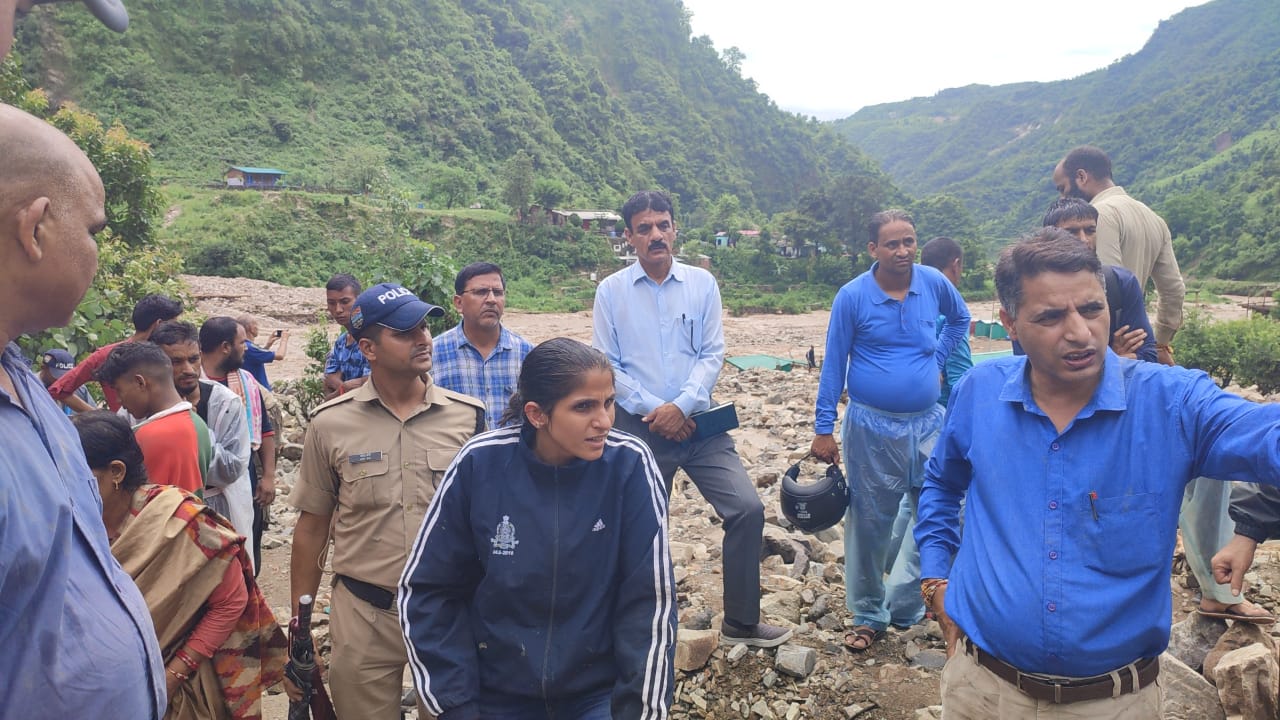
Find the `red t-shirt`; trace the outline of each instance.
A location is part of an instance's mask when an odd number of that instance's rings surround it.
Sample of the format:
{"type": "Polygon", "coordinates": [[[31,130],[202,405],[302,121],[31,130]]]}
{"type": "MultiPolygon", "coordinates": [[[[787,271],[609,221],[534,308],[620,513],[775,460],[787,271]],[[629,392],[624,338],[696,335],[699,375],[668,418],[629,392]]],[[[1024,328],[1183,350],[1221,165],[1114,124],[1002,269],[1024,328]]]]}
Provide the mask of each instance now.
{"type": "Polygon", "coordinates": [[[200,492],[204,486],[199,464],[199,444],[197,430],[190,410],[184,410],[153,420],[148,421],[136,428],[135,437],[143,452],[145,465],[150,481],[155,484],[172,485],[193,493],[200,492]]]}
{"type": "MultiPolygon", "coordinates": [[[[100,348],[96,350],[51,385],[48,390],[55,401],[62,402],[87,382],[95,380],[94,374],[100,368],[114,348],[121,343],[117,342],[100,348]]],[[[100,383],[104,397],[110,410],[115,413],[121,406],[117,396],[113,389],[108,384],[100,383]]]]}

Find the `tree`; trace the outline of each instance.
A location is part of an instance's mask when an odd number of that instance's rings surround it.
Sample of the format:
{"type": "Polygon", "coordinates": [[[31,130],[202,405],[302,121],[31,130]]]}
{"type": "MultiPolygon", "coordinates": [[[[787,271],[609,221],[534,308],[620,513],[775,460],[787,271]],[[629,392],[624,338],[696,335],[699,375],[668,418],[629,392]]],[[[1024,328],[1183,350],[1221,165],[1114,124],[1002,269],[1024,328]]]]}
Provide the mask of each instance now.
{"type": "Polygon", "coordinates": [[[534,171],[532,159],[522,148],[516,152],[506,163],[502,173],[503,185],[502,198],[505,203],[516,212],[518,219],[523,223],[526,219],[534,186],[534,171]]]}
{"type": "Polygon", "coordinates": [[[968,209],[958,197],[946,193],[927,196],[911,204],[910,210],[917,229],[919,246],[923,246],[931,238],[941,236],[950,237],[961,245],[964,255],[963,261],[964,269],[960,285],[962,291],[982,290],[994,272],[989,259],[989,249],[979,242],[977,224],[968,209]]]}
{"type": "Polygon", "coordinates": [[[721,52],[721,58],[727,68],[736,74],[740,74],[742,69],[742,64],[746,57],[745,53],[736,46],[731,46],[721,52]]]}
{"type": "Polygon", "coordinates": [[[545,210],[549,211],[569,200],[571,193],[569,186],[564,182],[556,178],[538,178],[532,186],[532,195],[533,201],[545,210]]]}
{"type": "Polygon", "coordinates": [[[859,255],[866,246],[865,226],[871,215],[887,206],[892,188],[883,179],[868,172],[845,175],[831,180],[818,189],[810,191],[801,196],[797,211],[801,215],[812,219],[816,226],[810,231],[815,233],[812,241],[829,254],[839,256],[846,252],[850,255],[853,273],[857,273],[866,268],[859,255]]]}
{"type": "Polygon", "coordinates": [[[67,326],[19,338],[17,343],[31,358],[50,346],[63,348],[78,356],[91,349],[124,338],[133,330],[128,321],[133,305],[145,295],[158,292],[181,298],[185,292],[179,277],[183,262],[174,250],[155,244],[155,221],[162,207],[151,171],[152,149],[145,143],[131,137],[119,122],[107,130],[96,116],[69,103],[51,115],[46,93],[23,82],[13,58],[0,64],[0,102],[11,104],[46,120],[67,134],[86,154],[98,170],[104,186],[107,228],[97,236],[99,266],[94,281],[67,326]]]}
{"type": "Polygon", "coordinates": [[[736,195],[722,194],[711,203],[706,212],[708,225],[715,231],[724,231],[732,235],[743,229],[746,223],[741,202],[736,195]]]}
{"type": "Polygon", "coordinates": [[[476,193],[476,179],[473,174],[465,170],[448,166],[439,166],[431,174],[428,180],[428,192],[433,197],[443,199],[446,209],[451,209],[464,204],[476,193]]]}
{"type": "Polygon", "coordinates": [[[389,176],[386,166],[389,159],[389,151],[383,147],[367,145],[359,145],[350,147],[342,163],[345,168],[345,181],[355,192],[366,195],[375,194],[389,185],[389,176]]]}
{"type": "Polygon", "coordinates": [[[811,254],[807,248],[812,247],[816,248],[818,239],[823,235],[824,229],[821,222],[810,216],[796,210],[788,210],[774,215],[773,224],[777,231],[785,236],[791,247],[795,250],[796,256],[805,256],[811,254]]]}

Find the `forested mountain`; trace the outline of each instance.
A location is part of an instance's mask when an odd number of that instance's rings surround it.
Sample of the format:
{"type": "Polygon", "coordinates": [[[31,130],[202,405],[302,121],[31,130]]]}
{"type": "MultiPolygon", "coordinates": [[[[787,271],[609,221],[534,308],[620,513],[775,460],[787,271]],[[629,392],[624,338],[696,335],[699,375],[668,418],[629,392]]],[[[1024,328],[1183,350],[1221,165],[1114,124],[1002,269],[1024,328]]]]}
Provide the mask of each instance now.
{"type": "Polygon", "coordinates": [[[20,27],[17,47],[26,77],[58,100],[73,99],[109,121],[120,119],[135,135],[152,143],[160,173],[184,183],[216,181],[229,164],[287,169],[289,183],[355,188],[376,184],[384,168],[391,184],[425,197],[463,187],[463,200],[498,198],[503,165],[521,149],[531,156],[538,178],[567,185],[567,202],[615,208],[634,189],[657,184],[677,193],[684,209],[698,211],[725,193],[738,197],[743,208],[770,213],[792,207],[803,192],[846,173],[879,176],[864,157],[828,127],[779,109],[704,38],[692,38],[687,12],[673,0],[129,0],[132,25],[123,37],[108,33],[86,13],[53,5],[40,8],[20,27]]]}
{"type": "MultiPolygon", "coordinates": [[[[943,91],[932,97],[866,108],[834,125],[874,159],[905,191],[916,195],[945,192],[959,196],[993,235],[1012,235],[1034,225],[1054,195],[1050,179],[1053,166],[1072,147],[1086,143],[1100,146],[1112,156],[1117,182],[1167,215],[1185,271],[1199,275],[1274,281],[1280,274],[1280,4],[1272,0],[1219,0],[1186,10],[1161,23],[1142,50],[1103,69],[1070,80],[1048,83],[1024,83],[993,87],[976,85],[943,91]]],[[[1081,38],[1055,37],[1050,29],[1043,41],[1060,44],[1081,38]]]]}

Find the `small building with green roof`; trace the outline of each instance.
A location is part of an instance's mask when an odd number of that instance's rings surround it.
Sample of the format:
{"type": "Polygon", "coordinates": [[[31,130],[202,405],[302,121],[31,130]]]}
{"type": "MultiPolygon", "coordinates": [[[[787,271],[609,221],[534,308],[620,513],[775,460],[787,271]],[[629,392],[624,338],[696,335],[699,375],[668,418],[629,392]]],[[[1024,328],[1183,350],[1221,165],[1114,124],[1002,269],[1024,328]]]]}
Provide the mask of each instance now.
{"type": "Polygon", "coordinates": [[[231,166],[224,175],[226,187],[237,189],[270,189],[278,187],[286,172],[278,169],[253,167],[231,166]]]}

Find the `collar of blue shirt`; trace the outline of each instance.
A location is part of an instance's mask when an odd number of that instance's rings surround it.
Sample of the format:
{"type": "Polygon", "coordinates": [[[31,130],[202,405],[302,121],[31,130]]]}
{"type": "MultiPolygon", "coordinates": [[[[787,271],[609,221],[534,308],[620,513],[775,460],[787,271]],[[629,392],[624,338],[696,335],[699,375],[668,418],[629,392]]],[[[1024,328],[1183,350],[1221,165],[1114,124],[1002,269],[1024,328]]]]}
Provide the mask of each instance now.
{"type": "MultiPolygon", "coordinates": [[[[669,280],[684,282],[687,268],[683,263],[673,260],[667,278],[663,279],[663,283],[654,283],[660,285],[669,280]]],[[[627,269],[629,280],[633,285],[643,279],[648,279],[652,282],[638,260],[630,265],[627,269]]]]}
{"type": "MultiPolygon", "coordinates": [[[[875,272],[879,264],[877,260],[867,272],[869,283],[875,288],[872,294],[872,301],[876,304],[882,304],[891,300],[896,299],[891,297],[883,290],[875,279],[875,272]]],[[[923,282],[921,270],[922,265],[916,264],[913,267],[912,277],[910,285],[908,289],[908,294],[913,295],[921,295],[923,288],[923,282]]]]}
{"type": "MultiPolygon", "coordinates": [[[[499,338],[494,350],[510,350],[514,349],[515,345],[511,332],[504,326],[500,326],[500,331],[499,338]]],[[[467,336],[463,327],[464,322],[460,320],[457,329],[460,339],[460,344],[475,348],[467,336]]]]}
{"type": "MultiPolygon", "coordinates": [[[[1077,420],[1089,417],[1098,411],[1124,411],[1127,407],[1124,376],[1119,367],[1119,358],[1108,348],[1105,354],[1103,373],[1101,381],[1090,400],[1077,416],[1077,420]]],[[[1001,388],[998,396],[1000,401],[1021,403],[1026,410],[1037,414],[1044,415],[1035,401],[1032,393],[1030,377],[1030,362],[1026,356],[1019,356],[1023,366],[1020,372],[1011,373],[1001,388]]]]}

